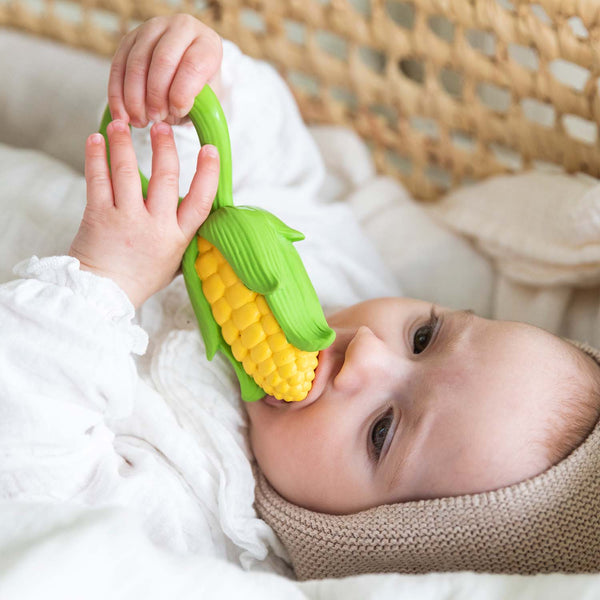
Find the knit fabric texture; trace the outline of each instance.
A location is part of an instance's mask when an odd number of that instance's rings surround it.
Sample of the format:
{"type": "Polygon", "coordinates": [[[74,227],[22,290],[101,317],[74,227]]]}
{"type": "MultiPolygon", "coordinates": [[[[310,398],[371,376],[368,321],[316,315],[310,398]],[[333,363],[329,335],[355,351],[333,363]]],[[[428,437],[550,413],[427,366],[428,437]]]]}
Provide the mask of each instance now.
{"type": "MultiPolygon", "coordinates": [[[[256,505],[258,513],[275,531],[286,548],[297,577],[301,580],[340,577],[366,573],[414,573],[461,571],[522,574],[558,572],[600,572],[600,423],[594,429],[581,445],[563,460],[538,476],[514,485],[485,493],[384,505],[350,515],[333,515],[314,512],[289,503],[274,490],[261,473],[257,472],[256,505]]],[[[583,350],[600,365],[600,351],[583,344],[575,344],[583,350]]]]}

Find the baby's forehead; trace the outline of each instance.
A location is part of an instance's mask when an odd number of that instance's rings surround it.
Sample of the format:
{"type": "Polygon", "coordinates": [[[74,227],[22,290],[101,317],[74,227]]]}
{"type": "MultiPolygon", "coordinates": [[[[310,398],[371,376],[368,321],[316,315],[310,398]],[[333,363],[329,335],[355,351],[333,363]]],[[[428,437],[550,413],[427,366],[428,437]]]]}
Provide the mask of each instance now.
{"type": "Polygon", "coordinates": [[[492,321],[498,334],[490,340],[498,346],[503,346],[508,352],[521,355],[524,359],[522,365],[525,369],[531,365],[531,361],[527,360],[528,355],[531,360],[546,360],[548,365],[562,365],[576,368],[580,366],[578,356],[582,352],[565,340],[539,327],[526,323],[511,321],[492,321]]]}
{"type": "MultiPolygon", "coordinates": [[[[450,348],[442,350],[435,366],[442,370],[455,371],[462,378],[472,383],[474,392],[490,397],[490,401],[503,399],[504,394],[513,394],[515,403],[520,398],[534,396],[553,397],[560,388],[564,388],[564,382],[582,380],[589,369],[585,359],[577,355],[581,352],[564,340],[540,328],[519,322],[486,320],[464,313],[453,312],[450,317],[454,322],[454,335],[458,341],[450,342],[450,348]],[[461,333],[461,327],[466,327],[466,334],[461,333]]],[[[528,402],[532,402],[535,398],[529,398],[528,402]]],[[[431,373],[435,380],[437,374],[431,373]]]]}

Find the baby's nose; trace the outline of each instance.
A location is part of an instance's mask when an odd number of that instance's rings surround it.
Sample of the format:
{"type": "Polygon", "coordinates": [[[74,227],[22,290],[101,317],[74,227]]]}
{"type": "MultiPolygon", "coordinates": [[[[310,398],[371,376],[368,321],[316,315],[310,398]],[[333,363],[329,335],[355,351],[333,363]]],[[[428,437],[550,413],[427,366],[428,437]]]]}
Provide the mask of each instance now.
{"type": "Polygon", "coordinates": [[[346,393],[350,393],[372,387],[383,389],[394,384],[401,375],[402,368],[401,364],[401,357],[394,351],[381,339],[375,335],[371,329],[362,325],[357,331],[346,350],[343,366],[335,379],[335,387],[346,393]]]}

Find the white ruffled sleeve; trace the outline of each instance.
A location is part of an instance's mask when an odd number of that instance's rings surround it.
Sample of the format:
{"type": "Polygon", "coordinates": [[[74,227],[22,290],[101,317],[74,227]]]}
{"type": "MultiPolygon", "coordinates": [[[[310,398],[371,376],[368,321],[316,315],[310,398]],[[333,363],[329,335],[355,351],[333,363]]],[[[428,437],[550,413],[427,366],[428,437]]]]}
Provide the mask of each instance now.
{"type": "Polygon", "coordinates": [[[113,281],[79,270],[79,262],[74,258],[63,256],[40,259],[35,257],[16,266],[15,271],[20,278],[0,286],[0,369],[0,497],[19,497],[23,492],[29,500],[36,497],[59,501],[75,497],[98,473],[119,468],[124,460],[113,449],[114,435],[105,424],[105,420],[124,417],[132,410],[138,380],[131,353],[144,353],[147,343],[146,333],[133,323],[134,309],[126,295],[113,281]]]}

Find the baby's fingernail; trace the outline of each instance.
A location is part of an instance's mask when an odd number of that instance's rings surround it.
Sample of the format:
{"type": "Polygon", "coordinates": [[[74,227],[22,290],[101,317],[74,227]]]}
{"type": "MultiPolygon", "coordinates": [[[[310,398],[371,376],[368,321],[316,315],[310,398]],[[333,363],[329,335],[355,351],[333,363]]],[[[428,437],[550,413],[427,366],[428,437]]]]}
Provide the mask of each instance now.
{"type": "Polygon", "coordinates": [[[103,139],[103,136],[99,133],[95,133],[90,135],[88,139],[90,144],[98,145],[102,143],[103,139]]]}
{"type": "Polygon", "coordinates": [[[129,116],[127,113],[116,110],[114,113],[111,110],[111,116],[112,120],[121,120],[127,123],[129,120],[129,116]]]}
{"type": "Polygon", "coordinates": [[[186,116],[189,112],[189,109],[183,108],[181,108],[171,107],[170,111],[170,115],[176,119],[181,119],[186,116]]]}
{"type": "Polygon", "coordinates": [[[111,126],[113,130],[120,131],[122,132],[127,130],[127,124],[123,121],[118,119],[111,122],[111,126]]]}
{"type": "Polygon", "coordinates": [[[156,133],[163,134],[163,135],[171,133],[170,132],[170,127],[167,123],[161,122],[156,122],[154,126],[156,133]]]}
{"type": "Polygon", "coordinates": [[[146,126],[147,125],[147,121],[144,121],[138,118],[133,118],[131,121],[132,126],[138,128],[142,128],[146,126]]]}
{"type": "Polygon", "coordinates": [[[208,157],[213,158],[217,158],[220,156],[216,147],[212,145],[206,145],[205,148],[205,152],[208,157]]]}

